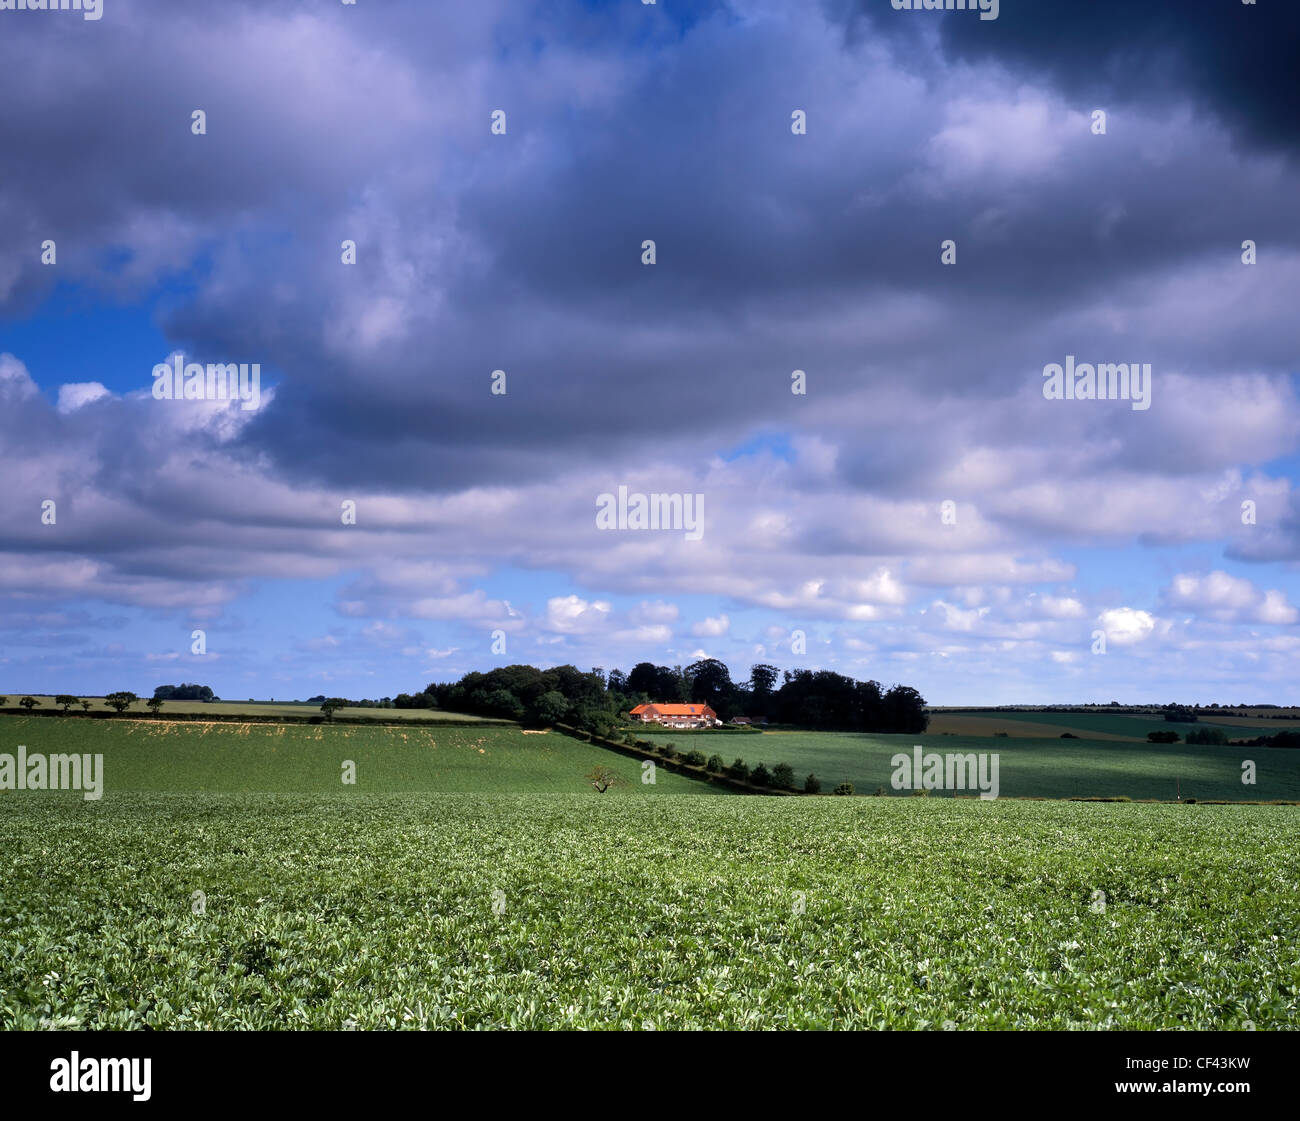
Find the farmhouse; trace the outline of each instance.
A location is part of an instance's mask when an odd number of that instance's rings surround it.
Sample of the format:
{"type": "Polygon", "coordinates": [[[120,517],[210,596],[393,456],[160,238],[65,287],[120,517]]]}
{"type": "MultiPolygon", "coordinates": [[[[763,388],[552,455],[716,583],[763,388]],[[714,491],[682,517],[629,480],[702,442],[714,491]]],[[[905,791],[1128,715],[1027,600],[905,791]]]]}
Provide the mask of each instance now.
{"type": "Polygon", "coordinates": [[[657,723],[665,726],[683,728],[710,727],[719,723],[716,712],[706,704],[667,704],[640,704],[629,713],[632,719],[645,723],[657,723]]]}

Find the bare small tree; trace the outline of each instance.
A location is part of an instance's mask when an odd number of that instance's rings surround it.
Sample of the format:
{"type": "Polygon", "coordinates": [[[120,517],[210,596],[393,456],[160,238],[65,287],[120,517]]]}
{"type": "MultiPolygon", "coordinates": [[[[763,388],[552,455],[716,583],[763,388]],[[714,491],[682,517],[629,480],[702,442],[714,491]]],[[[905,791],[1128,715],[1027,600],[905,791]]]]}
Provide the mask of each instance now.
{"type": "Polygon", "coordinates": [[[621,784],[621,780],[611,768],[601,765],[596,765],[586,776],[586,780],[601,794],[605,793],[610,787],[621,784]]]}

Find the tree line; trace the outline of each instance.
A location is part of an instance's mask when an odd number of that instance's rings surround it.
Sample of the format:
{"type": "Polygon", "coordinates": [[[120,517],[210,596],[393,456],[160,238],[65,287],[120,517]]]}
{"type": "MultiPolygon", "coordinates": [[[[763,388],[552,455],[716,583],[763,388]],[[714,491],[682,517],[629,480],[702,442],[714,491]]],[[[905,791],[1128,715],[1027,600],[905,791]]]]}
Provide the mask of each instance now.
{"type": "Polygon", "coordinates": [[[920,733],[929,724],[923,696],[913,687],[899,684],[885,690],[876,680],[861,681],[826,670],[781,671],[770,664],[754,664],[747,679],[733,682],[727,665],[716,659],[704,659],[682,668],[639,663],[626,673],[599,667],[585,672],[570,664],[543,670],[522,664],[465,674],[458,682],[432,683],[419,695],[398,694],[396,707],[432,707],[528,723],[549,724],[560,722],[604,734],[620,726],[631,709],[642,703],[707,703],[724,722],[738,715],[818,730],[889,733],[920,733]]]}

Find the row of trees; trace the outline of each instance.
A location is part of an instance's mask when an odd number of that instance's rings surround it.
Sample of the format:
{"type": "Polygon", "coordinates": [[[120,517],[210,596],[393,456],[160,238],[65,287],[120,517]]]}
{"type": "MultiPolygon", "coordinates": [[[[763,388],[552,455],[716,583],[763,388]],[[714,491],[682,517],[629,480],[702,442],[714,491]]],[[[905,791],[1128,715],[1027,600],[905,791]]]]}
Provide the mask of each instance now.
{"type": "MultiPolygon", "coordinates": [[[[774,665],[754,664],[747,680],[733,683],[727,665],[715,659],[705,659],[682,669],[639,663],[626,677],[626,690],[635,696],[661,702],[708,703],[724,721],[740,715],[821,730],[915,733],[923,731],[928,723],[924,698],[910,686],[896,685],[885,692],[875,680],[861,681],[827,670],[798,670],[781,672],[774,665]]],[[[609,675],[612,689],[623,676],[616,671],[609,675]]]]}
{"type": "Polygon", "coordinates": [[[178,685],[161,685],[156,687],[154,691],[154,698],[161,700],[191,701],[212,702],[220,699],[209,686],[189,683],[178,685]]]}
{"type": "Polygon", "coordinates": [[[616,669],[606,674],[601,667],[584,673],[571,664],[544,670],[523,664],[467,674],[456,683],[432,683],[419,695],[428,699],[423,705],[404,693],[396,698],[398,707],[431,707],[540,724],[566,723],[605,734],[619,726],[635,705],[652,702],[709,704],[724,721],[740,715],[820,730],[915,733],[924,731],[929,721],[924,699],[912,686],[896,685],[884,691],[877,681],[860,681],[829,671],[798,670],[782,673],[774,665],[754,664],[746,681],[733,683],[728,666],[715,659],[704,659],[685,667],[665,667],[643,661],[626,674],[616,669]]]}
{"type": "MultiPolygon", "coordinates": [[[[1259,747],[1300,748],[1300,731],[1283,731],[1271,736],[1264,735],[1253,738],[1231,740],[1223,730],[1218,728],[1204,728],[1190,731],[1186,734],[1185,743],[1190,744],[1221,746],[1226,745],[1259,747]]],[[[1179,742],[1179,733],[1172,731],[1152,731],[1146,735],[1150,743],[1168,744],[1179,742]]]]}
{"type": "Polygon", "coordinates": [[[780,671],[777,667],[762,663],[752,666],[748,680],[733,683],[727,665],[715,659],[706,659],[683,668],[640,663],[624,678],[617,670],[609,675],[611,689],[623,681],[627,692],[639,698],[670,703],[708,703],[724,721],[740,715],[821,730],[914,733],[924,731],[928,721],[923,697],[910,686],[896,685],[885,692],[877,681],[861,681],[827,670],[780,671]]]}
{"type": "MultiPolygon", "coordinates": [[[[119,691],[104,696],[105,704],[120,714],[141,699],[136,694],[128,691],[119,691]]],[[[89,712],[92,707],[92,701],[61,693],[54,698],[54,703],[66,714],[73,705],[80,705],[83,711],[89,712]]],[[[41,705],[42,701],[30,696],[25,696],[19,700],[18,704],[29,712],[41,705]]],[[[165,701],[156,696],[144,702],[156,716],[165,701]]],[[[8,701],[7,697],[0,697],[0,707],[6,706],[8,701]]]]}

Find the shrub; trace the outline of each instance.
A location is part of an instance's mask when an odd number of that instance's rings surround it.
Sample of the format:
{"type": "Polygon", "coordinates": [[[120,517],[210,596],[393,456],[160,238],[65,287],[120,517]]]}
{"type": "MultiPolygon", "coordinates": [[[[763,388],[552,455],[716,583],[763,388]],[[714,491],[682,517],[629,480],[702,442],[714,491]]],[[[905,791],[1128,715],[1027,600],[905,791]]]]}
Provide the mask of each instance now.
{"type": "Polygon", "coordinates": [[[585,776],[588,783],[599,793],[604,794],[611,786],[618,785],[622,782],[613,770],[607,767],[598,765],[585,776]]]}
{"type": "Polygon", "coordinates": [[[1180,737],[1178,733],[1173,731],[1154,731],[1148,733],[1147,738],[1148,742],[1159,744],[1170,744],[1179,742],[1180,737]]]}
{"type": "Polygon", "coordinates": [[[786,790],[795,790],[795,778],[793,769],[788,763],[778,763],[772,771],[772,783],[777,789],[786,790]]]}
{"type": "Polygon", "coordinates": [[[912,791],[912,796],[917,797],[929,797],[931,792],[929,788],[922,787],[912,791]]]}
{"type": "Polygon", "coordinates": [[[772,780],[771,774],[763,763],[759,763],[750,774],[749,780],[751,785],[763,787],[769,785],[772,780]]]}
{"type": "Polygon", "coordinates": [[[855,794],[855,788],[853,783],[849,782],[842,782],[834,788],[833,794],[838,795],[842,795],[846,796],[855,794]]]}
{"type": "Polygon", "coordinates": [[[748,781],[749,777],[749,768],[741,758],[737,758],[727,771],[727,775],[733,779],[742,782],[748,781]]]}
{"type": "Polygon", "coordinates": [[[1009,738],[1009,733],[1004,731],[995,731],[993,736],[1000,738],[1009,738]]]}
{"type": "Polygon", "coordinates": [[[706,768],[710,773],[717,774],[723,772],[725,765],[721,756],[715,753],[707,760],[706,768]]]}
{"type": "Polygon", "coordinates": [[[660,752],[666,760],[672,760],[676,758],[677,754],[675,744],[668,742],[661,745],[659,749],[660,752]]]}
{"type": "Polygon", "coordinates": [[[1227,745],[1228,737],[1222,729],[1216,728],[1202,728],[1189,731],[1184,739],[1187,744],[1220,745],[1227,745]]]}
{"type": "Polygon", "coordinates": [[[804,793],[809,794],[818,794],[821,790],[821,784],[814,774],[809,774],[806,778],[804,784],[804,793]]]}
{"type": "Polygon", "coordinates": [[[1071,732],[1066,732],[1061,734],[1060,738],[1065,739],[1078,739],[1079,737],[1071,732]]]}
{"type": "Polygon", "coordinates": [[[702,752],[698,750],[692,750],[686,754],[685,759],[686,764],[695,767],[703,767],[706,762],[706,758],[702,752]]]}
{"type": "Polygon", "coordinates": [[[879,785],[874,793],[874,796],[881,796],[885,795],[885,791],[883,785],[879,785]]]}

